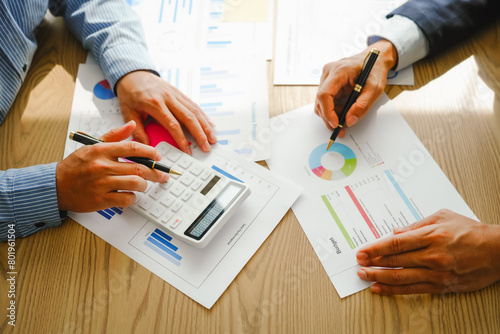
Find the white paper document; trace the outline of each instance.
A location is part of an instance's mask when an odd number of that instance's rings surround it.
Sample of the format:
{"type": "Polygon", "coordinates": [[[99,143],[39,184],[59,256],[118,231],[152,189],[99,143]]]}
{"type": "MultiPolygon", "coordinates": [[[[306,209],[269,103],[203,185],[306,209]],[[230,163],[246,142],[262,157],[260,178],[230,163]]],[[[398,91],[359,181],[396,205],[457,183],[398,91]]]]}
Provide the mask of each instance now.
{"type": "MultiPolygon", "coordinates": [[[[368,36],[375,34],[386,24],[385,17],[390,11],[405,1],[391,0],[317,0],[312,1],[286,0],[278,2],[274,73],[274,85],[319,85],[323,66],[330,62],[359,53],[367,47],[366,42],[368,36]]],[[[387,85],[413,85],[413,70],[411,66],[401,71],[389,73],[387,85]]]]}
{"type": "MultiPolygon", "coordinates": [[[[269,122],[266,63],[256,60],[240,60],[223,63],[217,62],[210,66],[194,67],[172,67],[159,69],[161,76],[183,92],[193,98],[215,124],[215,131],[218,139],[218,143],[241,155],[250,161],[259,161],[270,157],[270,143],[259,140],[259,133],[268,132],[269,122]]],[[[71,121],[79,120],[81,131],[87,131],[95,135],[101,135],[111,128],[109,124],[121,119],[121,114],[118,101],[98,65],[80,64],[77,80],[76,80],[73,109],[80,112],[73,117],[71,121]]]]}
{"type": "MultiPolygon", "coordinates": [[[[257,164],[247,161],[244,157],[224,148],[224,145],[216,144],[209,153],[203,153],[196,145],[192,145],[193,157],[213,168],[247,184],[250,188],[251,194],[213,239],[208,246],[202,249],[193,247],[171,237],[168,233],[130,209],[112,208],[92,213],[69,213],[70,217],[157,275],[182,292],[207,308],[212,306],[277,225],[299,195],[300,188],[282,177],[273,173],[257,164]]],[[[116,100],[103,80],[96,66],[81,65],[76,85],[76,89],[68,132],[79,130],[98,135],[124,124],[116,100]]],[[[82,145],[67,139],[65,150],[65,157],[82,145]]]]}
{"type": "Polygon", "coordinates": [[[360,280],[356,274],[359,267],[356,261],[356,252],[364,245],[393,234],[391,229],[408,225],[434,213],[440,209],[446,208],[473,219],[477,219],[406,122],[384,94],[368,114],[352,128],[347,129],[345,137],[337,139],[330,149],[326,150],[331,132],[314,112],[312,104],[272,119],[270,128],[275,129],[272,145],[272,158],[266,161],[272,170],[304,187],[304,191],[292,208],[303,229],[341,298],[369,287],[370,283],[360,280]]]}
{"type": "Polygon", "coordinates": [[[261,57],[272,58],[273,1],[268,1],[263,5],[268,7],[267,14],[264,20],[252,18],[251,12],[239,17],[229,15],[239,12],[246,7],[251,7],[250,1],[198,0],[127,0],[131,7],[141,19],[149,50],[158,66],[171,66],[195,59],[231,59],[243,57],[261,57]],[[232,20],[227,20],[228,15],[232,20]]]}

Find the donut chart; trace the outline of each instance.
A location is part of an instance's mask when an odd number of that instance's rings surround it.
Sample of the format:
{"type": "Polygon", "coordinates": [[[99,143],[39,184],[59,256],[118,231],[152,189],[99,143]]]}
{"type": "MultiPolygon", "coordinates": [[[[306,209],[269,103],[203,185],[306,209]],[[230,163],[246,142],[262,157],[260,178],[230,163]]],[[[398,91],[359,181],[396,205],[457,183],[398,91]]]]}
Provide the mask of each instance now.
{"type": "Polygon", "coordinates": [[[309,159],[309,166],[312,172],[317,176],[325,180],[339,180],[347,177],[353,173],[357,165],[357,159],[355,153],[348,146],[338,143],[333,144],[327,152],[327,144],[325,143],[315,148],[311,153],[309,159]],[[323,155],[329,152],[335,152],[341,154],[344,159],[344,164],[339,170],[330,170],[324,167],[321,162],[323,155]]]}
{"type": "Polygon", "coordinates": [[[94,86],[93,92],[96,97],[102,100],[108,100],[114,98],[115,96],[112,89],[111,89],[110,85],[107,80],[102,80],[94,86]]]}

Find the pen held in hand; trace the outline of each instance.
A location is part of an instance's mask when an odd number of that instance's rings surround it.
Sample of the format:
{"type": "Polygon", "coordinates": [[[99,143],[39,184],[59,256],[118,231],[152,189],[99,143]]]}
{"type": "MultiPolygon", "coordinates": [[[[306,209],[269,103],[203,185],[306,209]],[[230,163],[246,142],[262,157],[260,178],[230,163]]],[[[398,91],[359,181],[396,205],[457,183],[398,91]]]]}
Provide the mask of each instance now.
{"type": "MultiPolygon", "coordinates": [[[[167,173],[177,175],[182,175],[178,172],[169,167],[150,159],[141,157],[124,157],[124,159],[133,162],[144,165],[152,169],[155,169],[167,173]]],[[[99,139],[85,133],[81,132],[76,132],[72,131],[69,136],[70,139],[81,143],[85,145],[91,145],[104,142],[99,139]]]]}
{"type": "Polygon", "coordinates": [[[380,51],[376,49],[372,49],[367,55],[363,64],[362,69],[356,81],[355,87],[349,96],[345,104],[339,117],[339,121],[338,125],[334,130],[330,138],[329,142],[327,146],[327,150],[331,147],[344,125],[347,113],[351,107],[356,101],[360,94],[363,88],[377,58],[380,52],[380,51]]]}

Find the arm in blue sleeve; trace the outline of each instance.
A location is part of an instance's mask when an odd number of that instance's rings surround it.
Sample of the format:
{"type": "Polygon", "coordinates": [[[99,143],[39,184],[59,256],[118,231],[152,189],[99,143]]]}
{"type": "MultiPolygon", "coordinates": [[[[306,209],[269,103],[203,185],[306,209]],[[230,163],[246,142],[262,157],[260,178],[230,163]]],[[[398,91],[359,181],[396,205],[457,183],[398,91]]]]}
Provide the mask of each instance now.
{"type": "Polygon", "coordinates": [[[0,241],[6,241],[8,226],[13,224],[16,237],[25,237],[46,228],[60,225],[62,221],[65,217],[61,217],[58,207],[55,175],[57,163],[40,165],[19,169],[10,169],[6,171],[0,171],[0,241]]]}
{"type": "Polygon", "coordinates": [[[416,23],[425,35],[429,43],[429,55],[433,55],[440,52],[458,42],[468,37],[481,28],[499,18],[500,6],[500,1],[496,0],[410,0],[389,14],[388,17],[398,14],[407,17],[416,23]]]}
{"type": "Polygon", "coordinates": [[[148,53],[140,20],[127,3],[123,0],[108,0],[104,1],[86,0],[51,0],[50,5],[51,12],[55,15],[63,16],[69,28],[82,43],[85,48],[91,51],[104,73],[111,86],[115,88],[118,80],[127,73],[138,70],[154,70],[154,64],[148,53]]]}

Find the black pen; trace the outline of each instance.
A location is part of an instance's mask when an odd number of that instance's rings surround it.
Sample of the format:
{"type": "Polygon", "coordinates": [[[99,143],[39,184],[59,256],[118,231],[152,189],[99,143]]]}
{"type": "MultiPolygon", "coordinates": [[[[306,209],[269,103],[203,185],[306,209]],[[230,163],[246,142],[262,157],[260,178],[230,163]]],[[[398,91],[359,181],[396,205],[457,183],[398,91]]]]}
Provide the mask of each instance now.
{"type": "Polygon", "coordinates": [[[356,81],[355,87],[349,96],[340,115],[339,119],[339,123],[338,127],[334,129],[327,146],[327,150],[331,147],[343,127],[347,113],[351,107],[355,102],[360,94],[362,89],[365,84],[371,70],[380,52],[380,51],[376,49],[372,49],[365,58],[362,69],[356,81]]]}
{"type": "MultiPolygon", "coordinates": [[[[182,174],[162,164],[150,159],[141,157],[124,157],[124,159],[140,164],[144,165],[152,169],[156,169],[163,172],[176,175],[180,175],[182,174]]],[[[99,139],[85,133],[78,131],[76,132],[72,131],[69,136],[70,139],[81,143],[87,145],[91,145],[104,142],[99,139]]]]}

